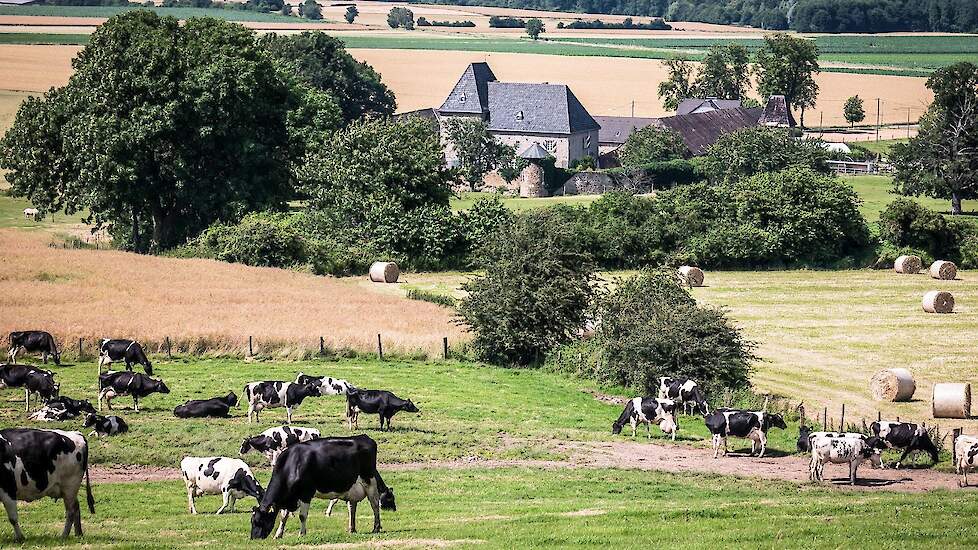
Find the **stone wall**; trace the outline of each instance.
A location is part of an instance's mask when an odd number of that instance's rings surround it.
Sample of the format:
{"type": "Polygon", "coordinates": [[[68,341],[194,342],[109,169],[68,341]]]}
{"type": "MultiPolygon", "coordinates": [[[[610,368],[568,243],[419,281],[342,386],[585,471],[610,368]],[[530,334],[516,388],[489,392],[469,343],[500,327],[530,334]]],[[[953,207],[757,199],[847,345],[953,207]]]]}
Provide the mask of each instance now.
{"type": "Polygon", "coordinates": [[[647,193],[654,190],[653,179],[644,170],[639,169],[635,170],[610,173],[606,172],[579,172],[570,178],[566,185],[570,194],[569,188],[574,188],[578,194],[596,195],[612,191],[631,191],[637,193],[647,193]]]}

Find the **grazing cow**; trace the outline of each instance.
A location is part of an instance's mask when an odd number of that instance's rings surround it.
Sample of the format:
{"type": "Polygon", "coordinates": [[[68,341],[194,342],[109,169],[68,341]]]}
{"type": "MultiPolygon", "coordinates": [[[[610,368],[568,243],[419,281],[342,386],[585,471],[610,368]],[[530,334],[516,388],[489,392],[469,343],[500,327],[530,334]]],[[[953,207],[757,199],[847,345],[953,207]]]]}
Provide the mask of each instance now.
{"type": "Polygon", "coordinates": [[[262,453],[269,459],[270,463],[274,467],[280,454],[290,445],[319,438],[321,434],[317,429],[286,426],[282,426],[268,429],[256,436],[244,439],[239,452],[243,455],[252,450],[262,453]]]}
{"type": "Polygon", "coordinates": [[[894,466],[898,469],[911,452],[920,451],[928,453],[936,465],[940,457],[937,449],[923,425],[903,422],[879,421],[871,423],[870,428],[873,435],[882,439],[886,444],[888,448],[905,451],[894,466]]]}
{"type": "Polygon", "coordinates": [[[705,416],[709,413],[709,407],[702,392],[695,381],[687,378],[679,378],[661,377],[658,397],[662,399],[671,399],[678,404],[682,404],[685,413],[689,407],[690,412],[696,411],[705,416]]]}
{"type": "Polygon", "coordinates": [[[77,400],[64,396],[60,396],[53,399],[48,400],[43,407],[29,417],[32,420],[48,422],[59,421],[63,421],[76,418],[84,413],[95,413],[95,408],[86,400],[77,400]]]}
{"type": "Polygon", "coordinates": [[[657,424],[664,433],[671,435],[674,441],[678,427],[675,417],[676,404],[672,400],[647,397],[635,397],[627,402],[617,421],[613,423],[612,434],[620,434],[625,423],[630,422],[634,439],[636,435],[638,423],[643,423],[647,425],[648,437],[651,440],[651,424],[657,424]]]}
{"type": "Polygon", "coordinates": [[[312,385],[304,385],[291,382],[276,381],[251,382],[243,388],[248,404],[248,422],[252,423],[252,414],[257,423],[259,412],[264,409],[282,407],[286,409],[286,423],[291,424],[293,410],[299,406],[305,398],[319,395],[319,389],[312,385]]]}
{"type": "Polygon", "coordinates": [[[115,372],[110,371],[104,374],[99,375],[99,386],[100,390],[98,400],[99,410],[101,410],[103,399],[111,411],[111,400],[119,396],[129,395],[133,397],[134,403],[134,410],[138,412],[138,399],[143,398],[153,393],[162,393],[167,395],[170,391],[163,381],[154,379],[142,374],[124,371],[115,372]]]}
{"type": "Polygon", "coordinates": [[[956,438],[954,442],[954,447],[956,459],[956,473],[962,476],[958,483],[960,487],[968,486],[968,472],[976,468],[978,464],[978,437],[974,436],[961,435],[956,438]]]}
{"type": "Polygon", "coordinates": [[[10,333],[8,337],[9,346],[8,353],[8,359],[12,364],[16,364],[16,359],[21,350],[27,353],[41,353],[42,359],[45,364],[50,356],[56,365],[61,366],[60,353],[53,337],[50,333],[43,331],[16,331],[10,333]]]}
{"type": "Polygon", "coordinates": [[[28,219],[32,221],[36,221],[36,219],[39,214],[39,210],[36,208],[25,208],[23,211],[25,219],[28,219]]]}
{"type": "Polygon", "coordinates": [[[180,418],[229,417],[230,407],[235,407],[238,403],[238,399],[235,393],[230,391],[227,396],[214,398],[203,400],[190,400],[183,404],[177,406],[174,410],[174,415],[180,418]]]}
{"type": "Polygon", "coordinates": [[[324,376],[320,377],[308,375],[299,372],[294,382],[301,385],[312,385],[318,388],[318,396],[342,395],[346,395],[357,388],[345,380],[324,376]]]}
{"type": "Polygon", "coordinates": [[[796,443],[796,447],[798,452],[810,452],[811,449],[810,444],[809,437],[812,432],[811,428],[809,426],[801,425],[799,428],[799,436],[796,443]]]}
{"type": "Polygon", "coordinates": [[[813,432],[810,436],[810,446],[812,455],[810,465],[810,480],[815,481],[822,481],[825,463],[849,464],[849,480],[851,485],[855,485],[857,469],[862,462],[869,460],[874,467],[878,468],[882,467],[881,458],[881,453],[887,447],[879,437],[867,437],[863,434],[853,433],[839,433],[813,432]]]}
{"type": "Polygon", "coordinates": [[[95,437],[117,435],[128,432],[129,428],[126,422],[120,416],[101,416],[93,413],[87,415],[86,419],[83,426],[95,428],[88,434],[95,437]]]}
{"type": "Polygon", "coordinates": [[[266,539],[271,532],[276,514],[280,514],[280,523],[275,536],[281,539],[289,513],[298,510],[301,536],[306,534],[306,521],[312,498],[347,500],[349,508],[349,532],[356,532],[356,510],[358,502],[366,498],[374,511],[373,533],[381,531],[380,509],[396,510],[394,492],[384,482],[377,470],[377,443],[365,434],[353,437],[335,437],[314,440],[289,446],[282,454],[273,470],[267,490],[258,507],[253,509],[251,539],[266,539]]]}
{"type": "Polygon", "coordinates": [[[802,425],[799,429],[799,438],[796,445],[800,452],[811,452],[810,441],[812,437],[829,437],[852,438],[859,438],[864,439],[868,437],[863,434],[851,432],[812,431],[810,427],[802,425]]]}
{"type": "Polygon", "coordinates": [[[101,339],[99,361],[98,366],[101,371],[102,365],[107,365],[115,362],[124,361],[128,371],[132,371],[133,364],[141,364],[146,374],[151,375],[153,374],[152,364],[148,359],[139,343],[133,340],[121,339],[101,339]]]}
{"type": "Polygon", "coordinates": [[[220,514],[229,508],[233,514],[236,500],[250,495],[261,503],[264,491],[246,463],[240,459],[223,457],[185,457],[181,462],[181,468],[185,481],[188,497],[189,511],[196,515],[195,498],[205,494],[219,494],[223,496],[223,504],[215,514],[220,514]]]}
{"type": "Polygon", "coordinates": [[[411,400],[405,400],[398,397],[389,391],[381,390],[364,390],[356,389],[347,394],[347,413],[350,429],[358,428],[358,416],[361,411],[370,414],[378,414],[380,419],[380,429],[384,431],[385,421],[387,430],[390,430],[390,419],[399,411],[415,413],[420,412],[411,400]]]}
{"type": "Polygon", "coordinates": [[[54,380],[53,372],[26,365],[0,365],[0,389],[7,388],[25,388],[25,411],[30,411],[30,395],[36,393],[42,400],[46,401],[56,398],[59,394],[60,386],[54,380]]]}
{"type": "Polygon", "coordinates": [[[734,437],[751,439],[752,445],[750,454],[753,455],[759,443],[760,446],[759,458],[763,456],[766,448],[768,430],[775,427],[782,429],[787,427],[781,415],[758,411],[750,411],[730,409],[719,409],[705,417],[705,423],[712,435],[714,458],[718,458],[719,450],[722,443],[725,456],[727,452],[727,437],[734,437]]]}
{"type": "Polygon", "coordinates": [[[84,477],[86,488],[87,505],[91,513],[95,513],[94,502],[88,474],[88,445],[81,433],[55,430],[13,428],[0,430],[0,497],[14,530],[15,540],[22,542],[24,538],[19,525],[16,501],[30,502],[46,497],[63,500],[65,508],[65,525],[61,537],[66,539],[73,525],[76,537],[82,535],[80,504],[77,497],[84,477]]]}

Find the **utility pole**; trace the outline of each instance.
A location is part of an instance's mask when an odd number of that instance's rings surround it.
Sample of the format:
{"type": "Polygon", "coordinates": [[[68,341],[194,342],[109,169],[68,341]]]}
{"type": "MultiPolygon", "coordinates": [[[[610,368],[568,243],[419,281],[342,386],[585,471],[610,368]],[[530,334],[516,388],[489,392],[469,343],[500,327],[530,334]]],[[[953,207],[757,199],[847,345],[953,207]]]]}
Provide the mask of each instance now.
{"type": "Polygon", "coordinates": [[[631,117],[634,118],[635,114],[635,109],[634,111],[635,106],[635,102],[633,99],[631,102],[631,117]]]}
{"type": "Polygon", "coordinates": [[[911,107],[907,107],[908,112],[907,133],[907,138],[910,139],[911,117],[911,107]]]}
{"type": "Polygon", "coordinates": [[[881,107],[881,99],[877,97],[877,113],[876,136],[876,141],[879,142],[880,138],[879,133],[880,131],[881,115],[880,111],[881,107]]]}

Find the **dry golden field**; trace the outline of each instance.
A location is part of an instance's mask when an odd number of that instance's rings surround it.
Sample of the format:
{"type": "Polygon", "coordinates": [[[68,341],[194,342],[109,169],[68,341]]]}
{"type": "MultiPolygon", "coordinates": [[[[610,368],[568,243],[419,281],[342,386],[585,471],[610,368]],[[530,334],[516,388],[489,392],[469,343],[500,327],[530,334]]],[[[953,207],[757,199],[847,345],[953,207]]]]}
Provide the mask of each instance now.
{"type": "Polygon", "coordinates": [[[0,229],[0,335],[13,330],[41,329],[50,331],[61,342],[93,341],[105,337],[137,338],[155,352],[166,335],[174,341],[174,350],[244,355],[249,335],[254,337],[257,352],[273,356],[301,357],[317,350],[320,335],[330,348],[376,351],[376,334],[383,334],[385,351],[408,354],[421,352],[438,354],[445,336],[455,343],[464,337],[448,309],[356,284],[355,280],[320,277],[280,269],[258,268],[207,260],[187,260],[138,255],[119,251],[69,250],[49,247],[50,235],[0,229]]]}

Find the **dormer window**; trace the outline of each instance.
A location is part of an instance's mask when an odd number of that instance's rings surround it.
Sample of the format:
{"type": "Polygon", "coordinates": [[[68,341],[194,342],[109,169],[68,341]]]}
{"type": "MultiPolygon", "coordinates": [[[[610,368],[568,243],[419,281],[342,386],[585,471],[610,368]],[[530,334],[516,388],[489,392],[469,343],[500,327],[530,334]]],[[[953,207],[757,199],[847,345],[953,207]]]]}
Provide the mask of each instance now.
{"type": "Polygon", "coordinates": [[[524,114],[522,110],[517,112],[516,117],[517,120],[523,120],[524,118],[524,114]]]}
{"type": "Polygon", "coordinates": [[[459,102],[461,103],[465,103],[467,98],[466,99],[466,94],[463,92],[462,92],[459,97],[459,102]]]}

